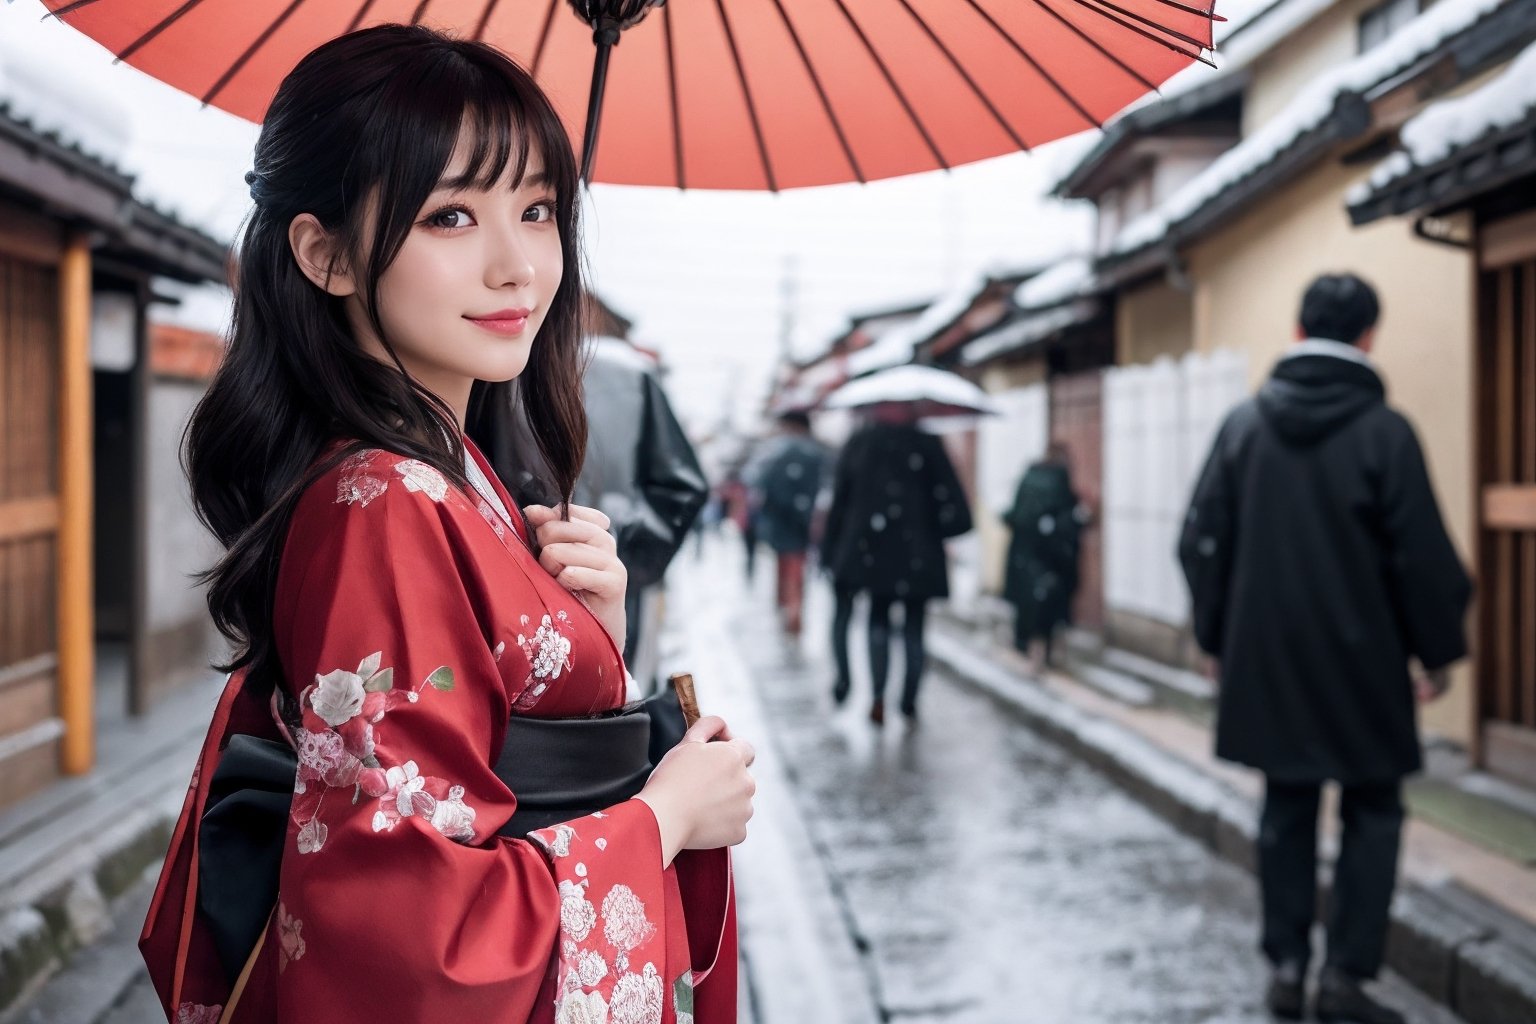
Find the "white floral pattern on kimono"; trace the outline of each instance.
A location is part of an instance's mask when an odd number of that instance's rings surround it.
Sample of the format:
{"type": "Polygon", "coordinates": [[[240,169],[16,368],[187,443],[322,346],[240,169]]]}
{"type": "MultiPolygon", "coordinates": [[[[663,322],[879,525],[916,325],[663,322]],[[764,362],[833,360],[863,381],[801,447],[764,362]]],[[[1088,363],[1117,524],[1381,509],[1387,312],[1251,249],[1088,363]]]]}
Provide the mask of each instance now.
{"type": "MultiPolygon", "coordinates": [[[[516,710],[525,711],[531,709],[548,689],[551,682],[559,678],[563,671],[569,671],[573,666],[571,640],[563,634],[562,627],[569,627],[569,615],[563,610],[552,616],[546,613],[537,627],[528,636],[521,632],[515,639],[531,667],[522,691],[514,704],[516,710]]],[[[522,629],[527,630],[532,620],[526,614],[520,618],[522,629]]]]}
{"type": "Polygon", "coordinates": [[[372,822],[373,832],[391,832],[402,819],[415,816],[427,820],[436,831],[454,842],[473,842],[476,811],[464,800],[465,788],[421,773],[414,759],[386,768],[375,754],[374,727],[396,708],[417,703],[424,687],[446,692],[455,688],[452,668],[442,665],[413,689],[395,688],[393,668],[383,668],[381,651],[366,656],[354,671],[339,669],[316,675],[314,684],[303,691],[300,698],[326,726],[321,730],[302,725],[293,731],[299,761],[292,817],[298,828],[295,841],[299,854],[319,853],[325,846],[329,828],[320,819],[320,808],[330,791],[351,789],[350,802],[355,804],[365,794],[379,801],[372,822]]]}
{"type": "MultiPolygon", "coordinates": [[[[365,507],[388,490],[389,478],[387,472],[380,472],[377,467],[380,460],[393,459],[397,457],[378,449],[368,449],[348,457],[341,465],[338,479],[336,502],[340,504],[358,504],[365,507]]],[[[393,468],[408,491],[422,493],[439,504],[447,498],[451,489],[448,480],[437,469],[419,460],[405,459],[395,463],[393,468]]]]}
{"type": "Polygon", "coordinates": [[[285,971],[289,964],[302,958],[306,952],[306,946],[301,934],[303,922],[290,915],[283,903],[279,901],[277,908],[277,921],[280,944],[279,955],[279,973],[285,971]]]}
{"type": "MultiPolygon", "coordinates": [[[[607,845],[605,836],[597,835],[605,816],[596,813],[576,823],[561,824],[530,833],[529,838],[543,846],[555,866],[561,900],[561,936],[557,978],[556,1021],[572,1024],[660,1024],[665,1008],[665,985],[651,954],[658,930],[650,918],[650,910],[630,886],[621,882],[595,882],[584,858],[601,856],[607,845]]],[[[686,1006],[691,1020],[692,994],[690,978],[686,1006]]],[[[674,986],[674,999],[683,993],[681,986],[674,986]]]]}
{"type": "Polygon", "coordinates": [[[222,1015],[223,1005],[215,1005],[209,1006],[186,1002],[178,1006],[175,1024],[218,1024],[222,1015]]]}

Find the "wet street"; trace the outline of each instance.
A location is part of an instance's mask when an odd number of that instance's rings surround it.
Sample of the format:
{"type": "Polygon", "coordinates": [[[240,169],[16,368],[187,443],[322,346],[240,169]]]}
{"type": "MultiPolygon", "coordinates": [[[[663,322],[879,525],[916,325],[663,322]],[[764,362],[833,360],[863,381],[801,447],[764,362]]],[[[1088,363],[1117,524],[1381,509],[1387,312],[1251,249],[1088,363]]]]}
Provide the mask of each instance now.
{"type": "MultiPolygon", "coordinates": [[[[858,617],[852,638],[856,683],[848,707],[834,709],[826,632],[831,596],[819,582],[810,588],[803,642],[786,641],[772,620],[772,561],[762,558],[754,586],[743,584],[738,547],[722,538],[699,560],[691,546],[675,563],[669,595],[664,668],[695,671],[704,711],[721,713],[759,748],[757,813],[736,859],[745,978],[740,1024],[1262,1024],[1271,1020],[1260,1005],[1266,971],[1255,948],[1256,889],[1251,877],[1169,826],[1095,772],[1028,730],[1006,709],[939,671],[930,671],[920,698],[921,725],[910,730],[896,713],[882,731],[867,722],[869,688],[858,617]]],[[[114,909],[114,928],[99,945],[78,955],[15,1020],[29,1024],[148,1024],[161,1018],[134,947],[154,872],[114,909]]],[[[1457,1024],[1457,1019],[1390,979],[1386,993],[1417,1024],[1457,1024]]]]}
{"type": "MultiPolygon", "coordinates": [[[[796,646],[772,626],[771,561],[761,560],[755,587],[743,587],[733,546],[710,550],[710,562],[730,564],[726,572],[680,557],[671,604],[693,635],[731,643],[751,681],[768,735],[749,737],[771,747],[818,864],[850,946],[854,963],[828,987],[862,986],[872,1019],[920,1022],[1099,1024],[1269,1021],[1261,1001],[1266,972],[1255,946],[1256,889],[1251,877],[1168,826],[1102,777],[1031,732],[991,700],[932,670],[920,698],[921,723],[912,730],[893,712],[882,732],[867,722],[869,690],[856,616],[854,697],[840,710],[830,700],[832,673],[825,631],[831,599],[824,586],[812,587],[805,639],[796,646]]],[[[763,1018],[777,1020],[770,1006],[783,987],[799,985],[774,952],[766,962],[753,951],[778,942],[751,928],[752,913],[744,913],[744,946],[763,1018]]],[[[767,779],[749,847],[776,828],[771,779],[767,779]]],[[[742,889],[745,909],[764,902],[747,870],[758,851],[743,849],[742,889]]],[[[1416,1022],[1453,1019],[1409,998],[1416,1022]]],[[[855,1019],[844,1009],[813,1018],[830,1022],[855,1019]]]]}

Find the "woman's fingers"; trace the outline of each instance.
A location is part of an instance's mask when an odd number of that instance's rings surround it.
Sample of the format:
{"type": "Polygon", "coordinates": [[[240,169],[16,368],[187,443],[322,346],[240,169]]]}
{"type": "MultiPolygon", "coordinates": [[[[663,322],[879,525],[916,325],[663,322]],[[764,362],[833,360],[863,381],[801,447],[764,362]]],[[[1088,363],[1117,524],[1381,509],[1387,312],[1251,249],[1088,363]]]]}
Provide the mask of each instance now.
{"type": "Polygon", "coordinates": [[[555,520],[533,528],[542,546],[557,543],[582,543],[609,550],[616,550],[616,542],[613,536],[593,523],[573,520],[569,521],[555,520]]]}
{"type": "Polygon", "coordinates": [[[755,760],[755,749],[746,739],[734,738],[729,740],[730,745],[738,749],[742,756],[744,766],[751,767],[755,760]]]}
{"type": "Polygon", "coordinates": [[[708,742],[715,739],[729,740],[733,738],[725,721],[718,716],[711,715],[702,717],[684,733],[683,741],[708,742]]]}
{"type": "Polygon", "coordinates": [[[578,543],[555,543],[544,545],[541,550],[540,562],[549,572],[556,573],[562,568],[569,566],[576,566],[595,569],[614,570],[619,564],[614,554],[610,551],[600,549],[588,544],[578,543]]]}
{"type": "Polygon", "coordinates": [[[569,521],[562,516],[560,509],[541,505],[532,505],[524,507],[524,513],[536,527],[549,523],[564,522],[577,522],[590,524],[605,532],[611,528],[611,521],[607,515],[597,509],[571,503],[569,507],[569,521]]]}
{"type": "Polygon", "coordinates": [[[623,593],[625,582],[622,577],[617,577],[610,571],[580,566],[567,566],[554,574],[557,582],[568,590],[578,593],[588,593],[604,596],[623,593]]]}

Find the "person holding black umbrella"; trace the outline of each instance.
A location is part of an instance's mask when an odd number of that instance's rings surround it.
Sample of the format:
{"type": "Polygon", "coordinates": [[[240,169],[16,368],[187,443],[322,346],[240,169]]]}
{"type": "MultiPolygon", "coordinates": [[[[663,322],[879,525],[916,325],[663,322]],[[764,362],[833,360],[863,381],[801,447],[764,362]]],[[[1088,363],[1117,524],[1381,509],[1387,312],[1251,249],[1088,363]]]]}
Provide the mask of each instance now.
{"type": "Polygon", "coordinates": [[[926,658],[923,634],[927,601],[948,596],[948,569],[944,541],[970,531],[972,523],[963,488],[939,438],[918,428],[911,403],[889,402],[872,406],[869,421],[850,438],[837,460],[834,488],[821,547],[823,565],[830,571],[837,597],[832,636],[838,675],[832,692],[835,702],[844,703],[851,690],[846,636],[855,594],[863,591],[869,594],[868,642],[873,691],[869,717],[877,727],[885,721],[884,696],[889,672],[892,607],[900,605],[905,669],[900,709],[910,723],[916,720],[918,693],[926,658]]]}

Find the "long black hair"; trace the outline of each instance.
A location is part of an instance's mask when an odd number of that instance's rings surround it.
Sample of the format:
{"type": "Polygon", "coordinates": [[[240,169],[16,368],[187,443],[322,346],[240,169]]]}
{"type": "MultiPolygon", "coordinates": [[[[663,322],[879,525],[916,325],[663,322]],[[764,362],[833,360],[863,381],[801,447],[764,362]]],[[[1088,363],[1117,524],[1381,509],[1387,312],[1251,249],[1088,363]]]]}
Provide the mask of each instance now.
{"type": "Polygon", "coordinates": [[[534,443],[528,475],[544,492],[568,501],[585,454],[586,420],[581,395],[583,282],[578,220],[579,178],[574,155],[559,116],[531,77],[497,49],[418,27],[389,24],[348,34],[314,49],[282,82],[265,118],[248,181],[256,205],[242,232],[234,270],[234,309],[227,354],[185,432],[184,460],[197,513],[226,549],[222,559],[202,575],[213,620],[235,648],[225,671],[248,666],[254,678],[276,679],[272,618],[279,561],[294,507],[308,485],[358,449],[377,448],[419,459],[466,488],[463,446],[452,409],[409,377],[379,320],[379,280],[398,255],[428,195],[439,187],[464,129],[476,142],[465,173],[455,184],[490,187],[508,175],[517,188],[534,153],[541,158],[558,203],[555,217],[563,249],[563,278],[518,381],[474,383],[465,426],[483,444],[503,443],[517,401],[534,443]],[[289,225],[307,212],[336,240],[335,254],[353,272],[364,307],[393,364],[381,363],[358,347],[342,304],[303,275],[289,247],[289,225]]]}

